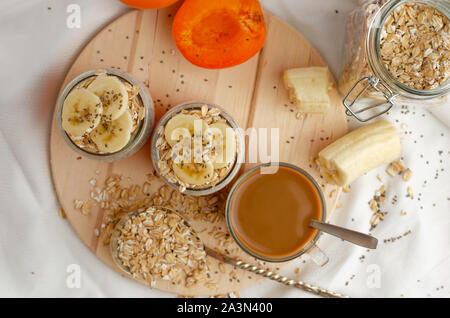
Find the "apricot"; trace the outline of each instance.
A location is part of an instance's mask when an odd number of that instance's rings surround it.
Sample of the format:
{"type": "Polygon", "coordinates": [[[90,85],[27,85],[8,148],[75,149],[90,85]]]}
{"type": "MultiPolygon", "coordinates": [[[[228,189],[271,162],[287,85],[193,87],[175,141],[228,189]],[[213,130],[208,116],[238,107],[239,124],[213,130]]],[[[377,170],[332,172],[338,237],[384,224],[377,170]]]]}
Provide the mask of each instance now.
{"type": "Polygon", "coordinates": [[[185,0],[175,16],[173,26],[173,37],[178,48],[185,58],[195,65],[206,68],[217,69],[231,67],[245,62],[257,53],[263,46],[266,36],[266,28],[263,13],[259,1],[255,0],[185,0]]]}

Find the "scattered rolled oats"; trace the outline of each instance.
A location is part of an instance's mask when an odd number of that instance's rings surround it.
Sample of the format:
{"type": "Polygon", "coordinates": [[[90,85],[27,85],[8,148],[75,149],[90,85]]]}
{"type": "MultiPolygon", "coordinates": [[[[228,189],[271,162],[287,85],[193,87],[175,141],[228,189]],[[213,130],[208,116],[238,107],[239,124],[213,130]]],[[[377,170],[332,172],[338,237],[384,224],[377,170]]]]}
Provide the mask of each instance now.
{"type": "Polygon", "coordinates": [[[380,220],[383,220],[383,213],[379,212],[375,212],[377,213],[374,213],[370,221],[370,223],[371,229],[375,228],[377,224],[378,224],[380,220]]]}
{"type": "Polygon", "coordinates": [[[414,199],[413,190],[412,192],[412,187],[410,186],[408,186],[407,191],[407,197],[411,197],[409,198],[414,199]]]}
{"type": "Polygon", "coordinates": [[[384,202],[385,198],[385,195],[386,189],[384,185],[383,185],[378,189],[376,191],[376,198],[377,202],[384,202]]]}
{"type": "Polygon", "coordinates": [[[385,170],[388,175],[392,177],[394,176],[393,172],[391,171],[389,167],[387,168],[385,169],[387,170],[385,170]]]}
{"type": "Polygon", "coordinates": [[[370,209],[375,212],[379,211],[378,210],[378,205],[377,201],[376,201],[373,199],[372,198],[369,202],[370,209]]]}
{"type": "Polygon", "coordinates": [[[80,211],[83,215],[89,215],[92,205],[90,202],[79,200],[74,200],[74,207],[75,209],[80,211]]]}
{"type": "Polygon", "coordinates": [[[391,176],[399,175],[402,174],[405,169],[404,165],[399,161],[393,161],[395,162],[391,162],[386,169],[386,173],[391,176]]]}
{"type": "Polygon", "coordinates": [[[221,262],[219,264],[219,269],[221,273],[225,273],[226,272],[225,268],[225,264],[221,262]]]}
{"type": "Polygon", "coordinates": [[[78,210],[82,210],[81,209],[84,203],[84,201],[78,200],[74,200],[74,208],[78,210]]]}
{"type": "Polygon", "coordinates": [[[92,204],[88,202],[86,203],[84,203],[81,209],[81,213],[84,215],[89,215],[91,211],[92,204]]]}
{"type": "Polygon", "coordinates": [[[374,195],[372,199],[368,202],[370,208],[373,213],[372,217],[370,221],[370,230],[371,230],[376,227],[376,226],[379,222],[379,221],[383,220],[384,216],[387,212],[384,213],[380,211],[380,205],[385,201],[386,195],[386,189],[384,185],[383,185],[378,189],[376,190],[374,195]]]}
{"type": "Polygon", "coordinates": [[[409,168],[405,170],[402,175],[402,179],[406,182],[410,180],[412,175],[412,172],[409,168]]]}

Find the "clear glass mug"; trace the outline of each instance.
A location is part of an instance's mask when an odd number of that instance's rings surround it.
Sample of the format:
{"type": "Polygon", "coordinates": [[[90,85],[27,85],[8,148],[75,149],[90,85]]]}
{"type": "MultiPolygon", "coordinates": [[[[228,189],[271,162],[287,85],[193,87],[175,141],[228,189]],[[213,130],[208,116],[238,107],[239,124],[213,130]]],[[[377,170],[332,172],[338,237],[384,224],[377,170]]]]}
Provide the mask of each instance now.
{"type": "Polygon", "coordinates": [[[450,2],[446,0],[395,0],[387,1],[380,0],[368,2],[360,8],[361,12],[354,13],[347,22],[346,44],[351,47],[346,49],[351,56],[346,56],[345,66],[340,78],[339,87],[344,96],[343,104],[347,109],[347,115],[352,116],[360,121],[365,122],[386,113],[397,102],[405,101],[410,102],[417,102],[432,101],[438,103],[450,92],[450,79],[437,88],[426,90],[414,89],[400,82],[387,70],[381,57],[380,46],[382,29],[387,19],[396,8],[406,3],[417,3],[426,5],[435,8],[450,20],[450,2]],[[361,34],[365,40],[360,42],[358,38],[361,34]],[[372,100],[361,100],[364,96],[372,100]],[[355,28],[362,28],[363,34],[355,28]],[[364,14],[369,21],[364,21],[364,14]],[[363,118],[362,113],[368,114],[363,118]],[[384,4],[378,8],[380,3],[384,4]]]}
{"type": "Polygon", "coordinates": [[[230,191],[226,202],[225,213],[226,224],[230,233],[234,240],[240,247],[244,251],[251,256],[263,261],[279,263],[289,261],[299,257],[304,254],[307,254],[317,265],[322,266],[328,263],[328,258],[326,255],[316,244],[321,234],[321,233],[318,229],[316,233],[307,243],[303,245],[299,251],[292,255],[281,258],[270,258],[266,256],[257,254],[249,248],[239,238],[233,227],[231,216],[231,204],[234,195],[238,187],[252,174],[262,169],[272,169],[277,166],[289,168],[294,170],[304,176],[310,181],[319,197],[320,205],[321,206],[320,221],[326,222],[326,203],[320,187],[313,177],[304,170],[294,165],[287,163],[280,162],[278,163],[271,163],[259,165],[242,174],[237,181],[233,185],[230,191]]]}

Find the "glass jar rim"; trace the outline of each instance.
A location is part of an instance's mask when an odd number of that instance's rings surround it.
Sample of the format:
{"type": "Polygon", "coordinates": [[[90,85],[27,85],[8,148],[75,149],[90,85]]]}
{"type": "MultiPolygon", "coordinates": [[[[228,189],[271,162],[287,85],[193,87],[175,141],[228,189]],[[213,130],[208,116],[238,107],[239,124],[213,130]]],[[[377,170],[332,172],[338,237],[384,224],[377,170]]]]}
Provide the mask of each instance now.
{"type": "Polygon", "coordinates": [[[374,75],[390,88],[394,93],[410,99],[429,99],[439,97],[445,95],[450,92],[450,78],[442,85],[436,88],[425,90],[420,90],[409,87],[398,80],[388,71],[381,58],[380,46],[382,29],[386,21],[395,9],[402,5],[409,3],[417,3],[433,7],[446,16],[450,20],[449,11],[445,12],[439,7],[440,0],[392,0],[385,3],[375,14],[370,24],[366,38],[366,48],[369,65],[374,75]]]}
{"type": "Polygon", "coordinates": [[[234,195],[239,186],[253,173],[263,168],[277,166],[292,169],[306,177],[311,183],[318,194],[322,209],[321,220],[325,222],[327,215],[325,198],[323,192],[315,179],[306,171],[292,164],[284,162],[278,162],[274,163],[267,163],[258,165],[242,174],[235,182],[230,190],[226,201],[225,210],[225,220],[229,231],[234,240],[242,250],[251,256],[264,261],[277,263],[289,261],[301,256],[313,247],[318,240],[322,232],[318,230],[314,237],[310,240],[295,253],[291,255],[281,258],[272,258],[255,253],[242,242],[237,235],[232,227],[230,214],[231,204],[234,195]]]}

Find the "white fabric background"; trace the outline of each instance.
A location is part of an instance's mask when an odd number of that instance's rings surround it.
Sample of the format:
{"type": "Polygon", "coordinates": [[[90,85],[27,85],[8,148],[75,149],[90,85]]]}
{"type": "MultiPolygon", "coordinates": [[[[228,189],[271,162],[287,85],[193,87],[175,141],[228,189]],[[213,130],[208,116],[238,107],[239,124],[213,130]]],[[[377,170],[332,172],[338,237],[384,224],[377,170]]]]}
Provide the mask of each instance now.
{"type": "MultiPolygon", "coordinates": [[[[0,106],[3,113],[0,117],[0,297],[81,297],[172,297],[173,295],[150,289],[123,278],[103,264],[79,240],[67,221],[58,216],[58,206],[51,183],[48,159],[49,129],[56,97],[65,74],[80,50],[103,26],[129,9],[116,0],[1,0],[0,8],[0,106]],[[67,29],[66,24],[66,7],[74,2],[81,6],[82,20],[80,29],[67,29]],[[66,285],[68,264],[79,264],[82,272],[81,288],[70,289],[66,285]]],[[[380,240],[379,249],[370,252],[326,235],[321,238],[319,246],[328,254],[330,261],[325,267],[319,268],[307,259],[301,260],[283,272],[290,276],[356,297],[450,296],[450,188],[449,184],[450,117],[447,104],[439,107],[410,107],[407,113],[399,106],[387,117],[402,131],[404,163],[414,171],[410,182],[415,194],[414,200],[405,197],[407,184],[398,178],[388,178],[382,167],[353,182],[350,192],[342,196],[343,207],[337,210],[331,218],[333,223],[368,232],[371,213],[367,203],[381,184],[375,176],[380,173],[387,187],[387,202],[384,209],[390,212],[372,233],[380,240]],[[373,269],[380,271],[380,287],[375,289],[370,283],[373,269]],[[383,243],[384,239],[401,235],[409,230],[410,234],[393,243],[383,243]],[[396,193],[399,201],[394,205],[389,204],[396,193]],[[407,210],[407,215],[399,214],[402,209],[407,210]],[[296,267],[300,268],[299,274],[293,273],[296,267]]],[[[338,75],[344,42],[344,21],[346,14],[357,5],[357,0],[261,0],[265,7],[283,18],[300,31],[317,47],[329,64],[334,74],[338,75]]],[[[311,295],[268,281],[240,292],[242,297],[306,297],[311,295]]]]}

